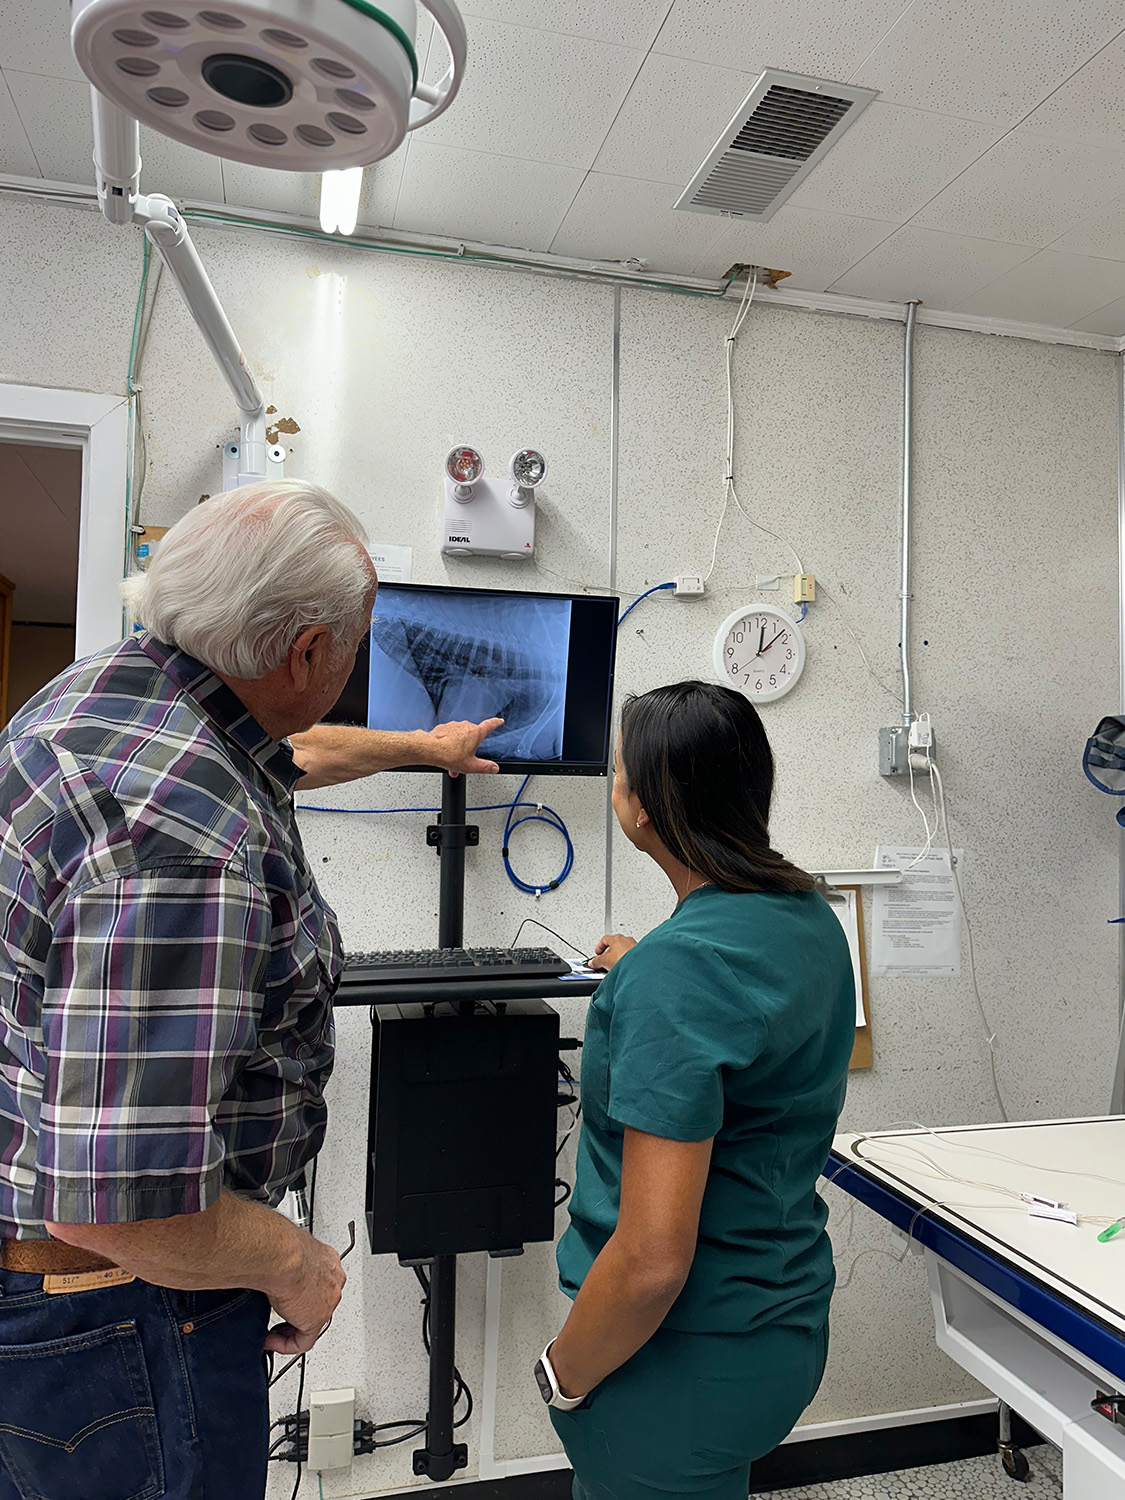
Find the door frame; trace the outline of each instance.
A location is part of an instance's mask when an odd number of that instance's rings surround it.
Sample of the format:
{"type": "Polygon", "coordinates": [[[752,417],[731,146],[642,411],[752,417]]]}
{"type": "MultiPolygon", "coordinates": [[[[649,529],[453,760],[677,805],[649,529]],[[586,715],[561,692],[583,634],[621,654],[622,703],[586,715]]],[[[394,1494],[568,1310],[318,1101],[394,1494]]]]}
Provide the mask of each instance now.
{"type": "Polygon", "coordinates": [[[76,618],[76,657],[80,658],[123,637],[123,609],[119,587],[126,570],[126,498],[129,415],[127,399],[122,396],[0,383],[0,441],[78,448],[83,453],[76,618]]]}

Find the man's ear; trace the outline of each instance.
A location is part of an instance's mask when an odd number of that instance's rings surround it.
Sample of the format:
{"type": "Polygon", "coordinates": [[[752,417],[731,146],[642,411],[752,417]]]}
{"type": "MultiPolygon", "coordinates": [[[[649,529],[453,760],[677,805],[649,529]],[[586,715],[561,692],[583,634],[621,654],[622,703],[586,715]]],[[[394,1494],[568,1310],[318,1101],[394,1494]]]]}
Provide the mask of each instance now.
{"type": "Polygon", "coordinates": [[[316,670],[331,646],[330,634],[324,625],[306,628],[294,641],[288,657],[289,672],[294,687],[300,691],[305,690],[316,670]]]}

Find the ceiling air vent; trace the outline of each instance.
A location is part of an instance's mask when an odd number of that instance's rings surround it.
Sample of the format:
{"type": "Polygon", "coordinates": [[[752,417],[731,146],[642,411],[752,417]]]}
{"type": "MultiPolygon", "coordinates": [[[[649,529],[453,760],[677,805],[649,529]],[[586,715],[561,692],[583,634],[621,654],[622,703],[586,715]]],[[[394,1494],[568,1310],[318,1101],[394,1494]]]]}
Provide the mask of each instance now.
{"type": "Polygon", "coordinates": [[[764,222],[769,218],[868,106],[877,92],[768,68],[761,76],[675,206],[679,209],[764,222]]]}

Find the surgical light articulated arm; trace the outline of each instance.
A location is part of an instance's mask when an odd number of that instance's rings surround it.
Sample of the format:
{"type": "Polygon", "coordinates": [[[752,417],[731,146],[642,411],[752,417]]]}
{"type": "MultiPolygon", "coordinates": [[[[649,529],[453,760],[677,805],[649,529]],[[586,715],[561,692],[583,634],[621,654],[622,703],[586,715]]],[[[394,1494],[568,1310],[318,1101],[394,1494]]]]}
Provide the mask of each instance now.
{"type": "Polygon", "coordinates": [[[230,388],[241,415],[241,440],[236,484],[242,484],[266,477],[266,433],[265,406],[234,332],[175,204],[163,195],[144,196],[139,191],[141,164],[138,123],[92,88],[95,149],[94,155],[99,203],[109,222],[140,225],[172,275],[196,324],[230,388]]]}

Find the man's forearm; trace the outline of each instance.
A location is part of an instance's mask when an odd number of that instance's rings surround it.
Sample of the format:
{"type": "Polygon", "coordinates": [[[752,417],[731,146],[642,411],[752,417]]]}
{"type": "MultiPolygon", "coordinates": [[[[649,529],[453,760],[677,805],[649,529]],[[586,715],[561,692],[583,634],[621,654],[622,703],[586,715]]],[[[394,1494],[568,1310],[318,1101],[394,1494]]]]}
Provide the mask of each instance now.
{"type": "Polygon", "coordinates": [[[109,1225],[47,1224],[51,1236],[101,1255],[150,1284],[178,1290],[249,1289],[271,1294],[299,1275],[308,1235],[280,1213],[225,1192],[208,1211],[161,1219],[109,1225]]]}
{"type": "Polygon", "coordinates": [[[298,766],[306,773],[297,788],[303,791],[330,786],[410,765],[430,764],[430,736],[424,731],[383,731],[347,726],[320,724],[303,733],[291,736],[291,743],[298,766]]]}

